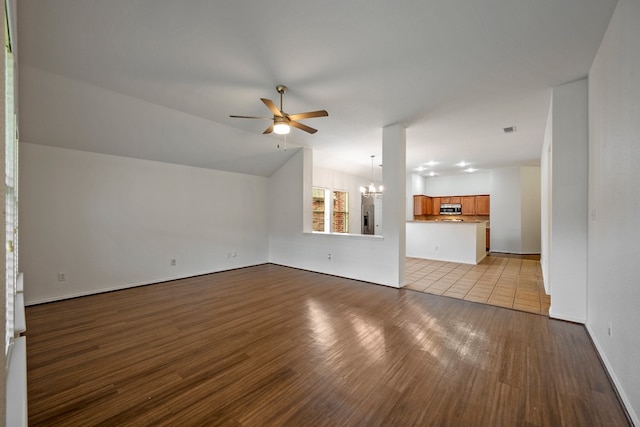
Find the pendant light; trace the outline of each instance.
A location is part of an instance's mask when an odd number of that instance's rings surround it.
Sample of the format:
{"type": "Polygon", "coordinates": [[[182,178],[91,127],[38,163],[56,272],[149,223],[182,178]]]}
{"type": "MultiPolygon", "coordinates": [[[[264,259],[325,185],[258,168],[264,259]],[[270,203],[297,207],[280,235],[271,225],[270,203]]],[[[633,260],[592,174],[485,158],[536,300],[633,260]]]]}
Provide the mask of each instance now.
{"type": "Polygon", "coordinates": [[[381,185],[377,188],[374,183],[373,178],[373,163],[375,155],[371,155],[371,181],[369,186],[361,186],[360,189],[361,195],[367,198],[381,198],[382,196],[383,186],[381,185]]]}

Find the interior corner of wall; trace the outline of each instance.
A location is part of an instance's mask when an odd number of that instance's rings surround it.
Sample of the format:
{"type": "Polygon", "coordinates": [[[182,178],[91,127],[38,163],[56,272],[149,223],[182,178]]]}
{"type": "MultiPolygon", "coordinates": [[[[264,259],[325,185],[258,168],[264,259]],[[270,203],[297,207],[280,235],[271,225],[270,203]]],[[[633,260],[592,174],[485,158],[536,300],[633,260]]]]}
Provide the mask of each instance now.
{"type": "Polygon", "coordinates": [[[313,151],[309,148],[303,147],[302,154],[303,157],[302,162],[302,203],[303,201],[302,211],[303,219],[302,217],[303,232],[308,233],[312,232],[313,227],[312,222],[312,198],[313,176],[313,151]]]}

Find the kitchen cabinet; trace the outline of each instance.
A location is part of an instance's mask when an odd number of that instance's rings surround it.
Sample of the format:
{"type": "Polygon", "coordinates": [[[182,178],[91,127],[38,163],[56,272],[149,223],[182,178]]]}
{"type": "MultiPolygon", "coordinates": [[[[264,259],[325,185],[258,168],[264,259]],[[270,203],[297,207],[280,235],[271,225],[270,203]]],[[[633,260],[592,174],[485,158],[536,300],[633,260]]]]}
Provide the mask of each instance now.
{"type": "Polygon", "coordinates": [[[462,215],[475,215],[476,213],[476,197],[474,196],[465,196],[461,197],[461,209],[462,215]]]}
{"type": "Polygon", "coordinates": [[[488,228],[486,228],[486,250],[489,251],[490,249],[490,229],[488,228]]]}
{"type": "Polygon", "coordinates": [[[422,201],[422,203],[423,213],[424,211],[426,215],[430,215],[433,213],[432,208],[431,198],[427,196],[426,195],[422,201]]]}
{"type": "Polygon", "coordinates": [[[488,195],[477,195],[479,196],[475,196],[476,214],[477,215],[490,215],[490,196],[488,195]]]}
{"type": "Polygon", "coordinates": [[[490,215],[490,195],[465,196],[431,197],[421,195],[414,195],[414,215],[439,215],[441,204],[461,204],[461,214],[470,216],[481,215],[490,215]],[[423,205],[424,200],[428,200],[428,205],[423,205]],[[418,203],[417,197],[423,198],[418,203]]]}
{"type": "Polygon", "coordinates": [[[423,196],[418,195],[414,195],[413,197],[414,211],[414,216],[418,215],[422,215],[422,206],[421,199],[423,196]]]}
{"type": "Polygon", "coordinates": [[[431,198],[427,196],[421,195],[414,195],[414,215],[431,215],[432,213],[431,198]]]}
{"type": "Polygon", "coordinates": [[[433,197],[432,200],[432,213],[435,215],[439,215],[440,213],[441,198],[439,197],[433,197]]]}

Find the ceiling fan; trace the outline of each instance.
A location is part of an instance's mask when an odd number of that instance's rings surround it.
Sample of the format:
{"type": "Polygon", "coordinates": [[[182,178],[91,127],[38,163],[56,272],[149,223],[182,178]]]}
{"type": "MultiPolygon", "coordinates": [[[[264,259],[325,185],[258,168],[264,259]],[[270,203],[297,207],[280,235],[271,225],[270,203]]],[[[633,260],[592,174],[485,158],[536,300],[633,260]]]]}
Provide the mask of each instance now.
{"type": "MultiPolygon", "coordinates": [[[[279,85],[275,87],[280,96],[280,110],[270,99],[261,98],[261,100],[273,114],[273,123],[262,134],[269,134],[273,132],[277,134],[289,134],[291,125],[292,126],[312,134],[316,133],[317,130],[299,122],[298,120],[317,117],[324,117],[328,116],[328,112],[324,110],[293,114],[286,113],[283,109],[283,94],[287,92],[287,87],[283,85],[279,85]]],[[[241,116],[237,115],[230,115],[230,117],[235,118],[262,119],[272,120],[268,117],[241,116]]]]}

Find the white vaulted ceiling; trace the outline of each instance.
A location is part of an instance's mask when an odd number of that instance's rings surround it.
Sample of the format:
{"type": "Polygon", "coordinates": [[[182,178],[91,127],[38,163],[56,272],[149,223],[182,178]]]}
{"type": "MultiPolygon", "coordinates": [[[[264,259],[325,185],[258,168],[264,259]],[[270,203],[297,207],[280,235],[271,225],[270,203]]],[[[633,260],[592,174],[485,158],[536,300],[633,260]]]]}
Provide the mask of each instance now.
{"type": "Polygon", "coordinates": [[[407,126],[407,170],[431,160],[440,161],[435,170],[444,174],[455,169],[452,165],[463,160],[480,169],[538,163],[552,87],[586,77],[616,3],[612,0],[529,0],[303,1],[119,0],[18,0],[18,45],[21,141],[268,176],[292,154],[276,147],[283,137],[261,135],[269,122],[228,118],[230,114],[266,116],[270,114],[258,98],[277,100],[276,83],[289,86],[283,105],[288,113],[327,109],[329,117],[301,121],[319,130],[315,136],[293,129],[287,140],[288,147],[312,147],[316,165],[368,177],[371,154],[381,155],[382,127],[399,123],[407,126]],[[503,135],[502,128],[515,125],[518,132],[503,135]]]}

